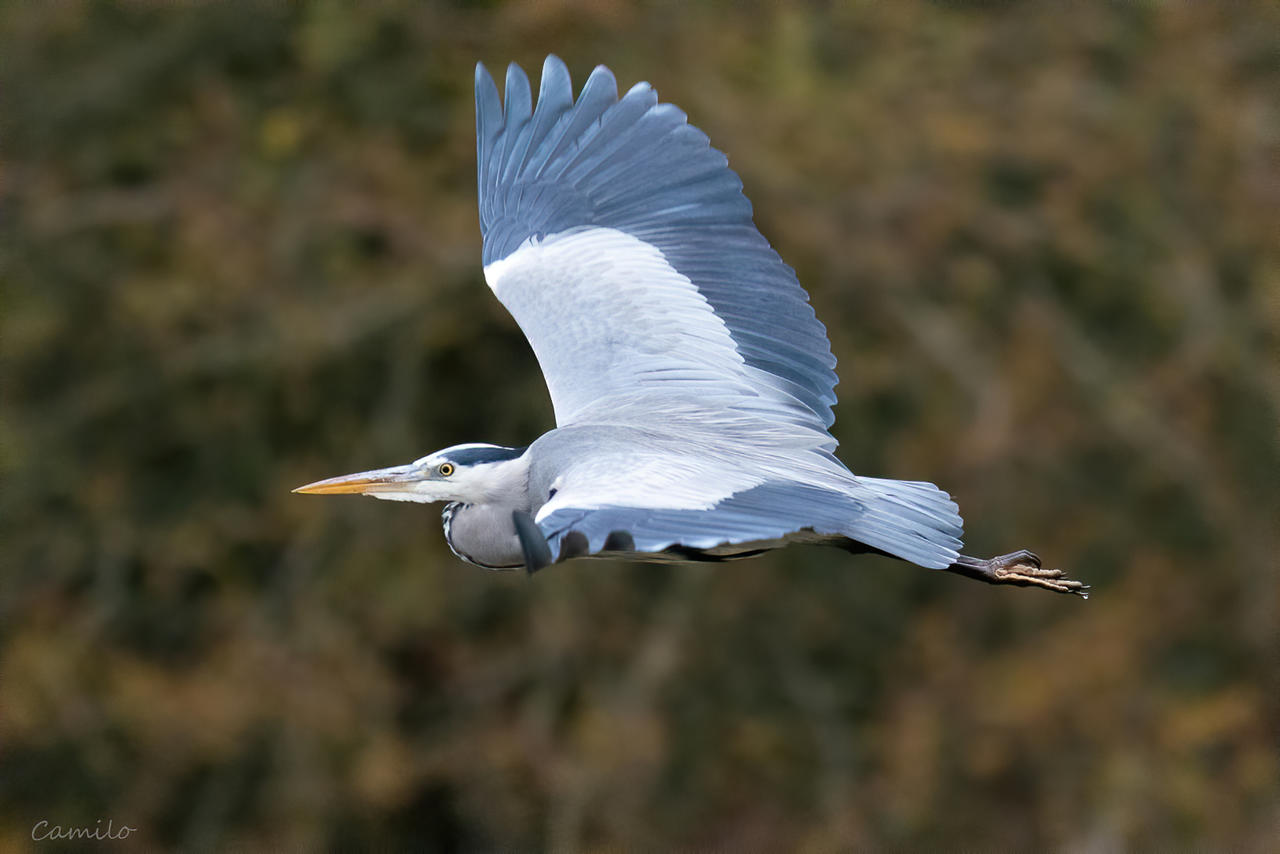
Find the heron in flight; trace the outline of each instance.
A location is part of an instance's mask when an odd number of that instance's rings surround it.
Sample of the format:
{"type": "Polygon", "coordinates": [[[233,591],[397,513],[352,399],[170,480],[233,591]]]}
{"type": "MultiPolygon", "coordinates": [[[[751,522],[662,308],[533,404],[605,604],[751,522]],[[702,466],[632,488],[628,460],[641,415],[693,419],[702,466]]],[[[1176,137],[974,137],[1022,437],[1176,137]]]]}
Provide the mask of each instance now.
{"type": "Polygon", "coordinates": [[[1087,595],[1087,588],[1024,550],[984,560],[961,554],[962,520],[950,496],[931,483],[857,476],[837,459],[832,435],[835,363],[826,334],[795,275],[755,227],[739,176],[678,107],[661,102],[648,83],[638,83],[619,99],[613,73],[597,66],[574,101],[566,64],[552,55],[545,62],[535,108],[526,74],[514,63],[507,68],[504,102],[483,64],[475,73],[479,205],[485,280],[525,334],[537,358],[553,404],[556,426],[525,448],[462,443],[402,465],[317,481],[294,491],[308,493],[357,493],[398,502],[448,502],[443,512],[444,537],[457,557],[488,569],[536,569],[575,557],[618,556],[651,560],[720,560],[750,556],[793,542],[819,543],[889,556],[985,581],[1087,595]]]}

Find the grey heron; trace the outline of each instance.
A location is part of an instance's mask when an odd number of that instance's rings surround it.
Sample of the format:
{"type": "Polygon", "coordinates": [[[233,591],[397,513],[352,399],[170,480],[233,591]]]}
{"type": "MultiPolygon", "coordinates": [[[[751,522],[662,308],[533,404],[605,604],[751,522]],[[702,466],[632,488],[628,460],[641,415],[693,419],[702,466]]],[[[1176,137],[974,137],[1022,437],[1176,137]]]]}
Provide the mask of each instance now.
{"type": "Polygon", "coordinates": [[[795,541],[881,554],[986,581],[1085,595],[1088,589],[1024,550],[984,560],[960,554],[963,523],[956,504],[935,484],[857,476],[837,459],[832,435],[835,363],[826,334],[796,276],[757,230],[740,179],[679,108],[661,102],[646,82],[618,96],[614,75],[602,65],[593,70],[575,101],[564,62],[547,57],[535,107],[528,78],[517,64],[507,67],[504,101],[482,63],[475,74],[479,206],[485,280],[527,337],[547,383],[557,426],[525,448],[469,443],[446,448],[407,464],[322,480],[294,490],[307,493],[357,493],[391,501],[448,502],[442,514],[446,541],[458,558],[491,569],[528,569],[578,557],[621,556],[652,560],[721,560],[754,555],[795,541]]]}

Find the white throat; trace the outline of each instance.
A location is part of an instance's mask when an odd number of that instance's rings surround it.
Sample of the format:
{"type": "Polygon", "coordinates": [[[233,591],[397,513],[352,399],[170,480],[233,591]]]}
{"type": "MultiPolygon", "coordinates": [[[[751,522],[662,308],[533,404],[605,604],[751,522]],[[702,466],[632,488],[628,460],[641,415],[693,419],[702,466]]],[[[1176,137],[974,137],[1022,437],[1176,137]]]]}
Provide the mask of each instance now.
{"type": "Polygon", "coordinates": [[[423,471],[422,478],[404,483],[402,487],[367,493],[372,496],[384,500],[430,503],[445,501],[471,505],[494,504],[524,508],[528,503],[528,481],[529,461],[523,456],[514,459],[464,465],[455,465],[452,473],[445,478],[436,474],[440,462],[433,457],[425,458],[417,463],[423,471]]]}

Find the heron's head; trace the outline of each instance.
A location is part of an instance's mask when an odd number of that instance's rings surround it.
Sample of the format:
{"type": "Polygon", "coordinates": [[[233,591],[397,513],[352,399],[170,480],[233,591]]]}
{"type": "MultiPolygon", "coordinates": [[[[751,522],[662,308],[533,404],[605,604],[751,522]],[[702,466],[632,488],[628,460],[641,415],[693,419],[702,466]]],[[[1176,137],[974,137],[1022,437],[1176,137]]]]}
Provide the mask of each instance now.
{"type": "Polygon", "coordinates": [[[315,482],[292,490],[298,493],[323,494],[351,493],[368,495],[379,499],[425,503],[441,501],[459,501],[471,504],[495,503],[522,499],[528,461],[521,459],[526,449],[475,443],[453,446],[430,454],[409,464],[345,475],[315,482]]]}

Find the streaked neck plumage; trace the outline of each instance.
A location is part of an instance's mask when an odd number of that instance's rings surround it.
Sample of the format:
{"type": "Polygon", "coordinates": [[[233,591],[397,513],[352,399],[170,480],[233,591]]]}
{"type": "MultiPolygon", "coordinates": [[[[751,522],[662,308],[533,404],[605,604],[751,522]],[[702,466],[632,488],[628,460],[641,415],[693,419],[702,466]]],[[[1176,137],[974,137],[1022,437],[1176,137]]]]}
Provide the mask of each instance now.
{"type": "Polygon", "coordinates": [[[446,541],[455,555],[471,563],[490,569],[517,569],[523,565],[523,556],[512,518],[514,511],[532,512],[529,494],[529,459],[526,453],[518,457],[474,464],[458,469],[457,498],[445,507],[441,516],[446,541]]]}

